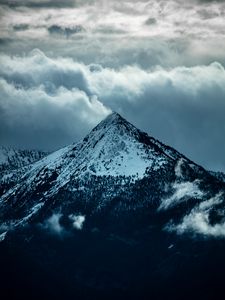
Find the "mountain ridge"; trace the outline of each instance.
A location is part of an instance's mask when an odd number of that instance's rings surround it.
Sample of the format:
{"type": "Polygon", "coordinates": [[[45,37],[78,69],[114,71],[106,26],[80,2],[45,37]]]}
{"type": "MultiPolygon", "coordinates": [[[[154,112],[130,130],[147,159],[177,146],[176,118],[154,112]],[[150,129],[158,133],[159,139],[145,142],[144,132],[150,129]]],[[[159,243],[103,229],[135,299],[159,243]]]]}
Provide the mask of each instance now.
{"type": "Polygon", "coordinates": [[[0,172],[2,172],[12,170],[23,167],[32,163],[39,160],[45,156],[49,154],[49,152],[41,151],[37,150],[19,149],[12,147],[0,146],[0,172]]]}

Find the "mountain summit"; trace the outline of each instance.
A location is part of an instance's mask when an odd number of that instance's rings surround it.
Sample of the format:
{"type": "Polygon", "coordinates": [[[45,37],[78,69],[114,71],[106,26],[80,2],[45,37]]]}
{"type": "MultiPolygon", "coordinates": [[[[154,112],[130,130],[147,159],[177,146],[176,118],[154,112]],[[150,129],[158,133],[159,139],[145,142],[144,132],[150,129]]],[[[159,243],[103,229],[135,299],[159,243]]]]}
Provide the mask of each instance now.
{"type": "Polygon", "coordinates": [[[164,163],[166,163],[166,158],[156,145],[149,140],[145,134],[140,131],[134,126],[128,122],[117,113],[112,113],[91,131],[84,139],[82,143],[73,148],[77,164],[77,159],[79,156],[79,163],[82,164],[82,169],[98,176],[108,175],[113,176],[117,176],[121,175],[128,176],[136,175],[140,178],[144,176],[146,169],[154,165],[154,168],[160,167],[164,163]]]}

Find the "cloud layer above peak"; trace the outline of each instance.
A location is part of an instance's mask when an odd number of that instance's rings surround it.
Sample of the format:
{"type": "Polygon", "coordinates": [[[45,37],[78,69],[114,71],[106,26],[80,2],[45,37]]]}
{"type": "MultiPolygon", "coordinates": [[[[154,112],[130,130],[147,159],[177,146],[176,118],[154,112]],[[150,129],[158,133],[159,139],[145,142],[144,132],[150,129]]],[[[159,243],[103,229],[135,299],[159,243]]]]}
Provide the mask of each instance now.
{"type": "Polygon", "coordinates": [[[194,0],[187,2],[183,0],[144,0],[140,1],[128,0],[124,1],[112,0],[107,1],[103,0],[72,0],[60,1],[44,0],[40,1],[32,0],[15,1],[1,0],[0,5],[0,25],[1,29],[0,38],[0,51],[15,54],[27,53],[35,47],[39,48],[49,55],[72,57],[76,60],[86,63],[99,63],[107,67],[119,67],[132,64],[136,64],[146,69],[152,66],[159,65],[166,67],[183,65],[190,66],[201,64],[208,64],[216,60],[224,65],[225,61],[225,55],[223,50],[225,46],[224,29],[225,1],[208,1],[194,0]]]}
{"type": "Polygon", "coordinates": [[[89,64],[79,63],[70,58],[53,58],[36,49],[24,56],[10,56],[3,53],[0,58],[0,139],[1,143],[20,147],[49,149],[53,150],[77,140],[83,136],[112,110],[118,111],[130,121],[143,130],[176,148],[198,163],[203,164],[206,168],[225,170],[225,138],[225,69],[220,63],[214,63],[203,66],[166,68],[160,67],[146,69],[136,66],[129,66],[118,68],[108,68],[98,64],[89,64]]]}

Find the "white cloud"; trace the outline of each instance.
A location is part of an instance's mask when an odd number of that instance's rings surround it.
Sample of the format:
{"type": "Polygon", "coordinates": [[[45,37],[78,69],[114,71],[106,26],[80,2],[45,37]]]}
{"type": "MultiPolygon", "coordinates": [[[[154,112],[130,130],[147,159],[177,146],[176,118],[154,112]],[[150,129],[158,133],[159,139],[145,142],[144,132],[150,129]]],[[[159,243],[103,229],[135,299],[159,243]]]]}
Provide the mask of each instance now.
{"type": "Polygon", "coordinates": [[[81,230],[83,227],[83,225],[85,221],[85,216],[81,215],[75,215],[71,214],[69,217],[73,222],[73,227],[78,230],[81,230]]]}
{"type": "Polygon", "coordinates": [[[55,234],[59,234],[59,235],[63,233],[64,229],[62,225],[60,224],[60,220],[62,216],[62,214],[60,213],[54,213],[51,217],[46,220],[43,226],[46,229],[55,234]]]}
{"type": "Polygon", "coordinates": [[[118,66],[135,63],[145,67],[159,64],[165,66],[192,65],[208,63],[217,60],[224,63],[224,18],[225,6],[223,2],[213,1],[203,5],[194,0],[186,4],[184,1],[166,0],[130,1],[120,1],[111,0],[107,1],[80,1],[79,6],[76,1],[67,2],[63,1],[48,1],[40,2],[37,10],[37,1],[28,1],[27,6],[18,8],[2,6],[0,23],[1,29],[1,37],[7,45],[1,45],[4,50],[11,53],[26,52],[35,46],[50,52],[70,56],[85,62],[100,62],[108,66],[118,66]],[[74,28],[79,25],[86,30],[73,35],[51,35],[47,29],[57,25],[61,28],[74,28]],[[25,30],[14,30],[25,25],[25,30]],[[149,23],[149,19],[154,21],[149,23]],[[64,2],[66,6],[62,7],[64,2]]]}
{"type": "Polygon", "coordinates": [[[82,72],[83,66],[78,64],[72,64],[72,68],[69,66],[70,60],[63,60],[56,61],[49,59],[40,51],[36,51],[26,58],[17,58],[11,59],[4,56],[1,61],[2,70],[0,78],[0,84],[1,88],[0,97],[0,105],[1,127],[0,131],[1,143],[8,143],[20,144],[17,146],[26,146],[26,140],[31,144],[26,147],[44,148],[55,149],[80,139],[90,129],[110,112],[98,99],[96,95],[88,95],[88,84],[84,83],[82,72]]]}
{"type": "Polygon", "coordinates": [[[198,184],[199,183],[197,180],[193,182],[180,182],[182,183],[175,182],[173,186],[174,192],[169,198],[163,199],[159,207],[159,210],[165,210],[170,208],[184,201],[188,201],[191,198],[200,198],[204,196],[204,193],[199,189],[198,184]]]}

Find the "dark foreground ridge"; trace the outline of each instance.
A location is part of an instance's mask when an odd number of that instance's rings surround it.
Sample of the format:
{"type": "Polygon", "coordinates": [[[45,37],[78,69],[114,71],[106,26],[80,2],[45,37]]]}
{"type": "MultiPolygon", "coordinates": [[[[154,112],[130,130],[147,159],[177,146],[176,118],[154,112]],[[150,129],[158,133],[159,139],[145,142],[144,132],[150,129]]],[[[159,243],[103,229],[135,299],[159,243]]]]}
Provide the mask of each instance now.
{"type": "Polygon", "coordinates": [[[225,184],[220,176],[216,176],[193,162],[177,151],[136,128],[117,113],[113,113],[100,123],[79,143],[70,145],[58,151],[27,164],[1,170],[0,185],[0,235],[1,291],[10,299],[182,299],[217,299],[221,293],[224,294],[225,242],[225,184]]]}

